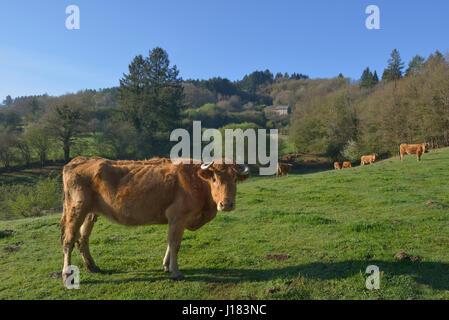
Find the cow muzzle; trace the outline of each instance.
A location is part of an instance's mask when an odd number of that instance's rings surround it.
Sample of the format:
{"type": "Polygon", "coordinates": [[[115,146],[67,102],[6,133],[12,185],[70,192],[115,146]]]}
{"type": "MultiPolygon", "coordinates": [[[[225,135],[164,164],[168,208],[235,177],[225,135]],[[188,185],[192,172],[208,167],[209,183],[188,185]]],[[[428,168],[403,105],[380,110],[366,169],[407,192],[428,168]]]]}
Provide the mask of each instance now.
{"type": "Polygon", "coordinates": [[[217,205],[217,210],[220,211],[230,211],[234,210],[235,206],[234,202],[230,201],[219,201],[217,205]]]}

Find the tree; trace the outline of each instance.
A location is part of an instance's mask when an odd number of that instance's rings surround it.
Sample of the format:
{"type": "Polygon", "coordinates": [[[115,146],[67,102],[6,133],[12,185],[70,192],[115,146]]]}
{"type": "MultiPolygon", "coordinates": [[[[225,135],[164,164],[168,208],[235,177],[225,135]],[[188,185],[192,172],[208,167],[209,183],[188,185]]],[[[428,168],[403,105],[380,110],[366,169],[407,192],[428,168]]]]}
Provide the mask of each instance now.
{"type": "Polygon", "coordinates": [[[49,130],[44,123],[35,123],[29,125],[26,127],[23,135],[23,139],[38,155],[40,163],[43,168],[47,159],[47,155],[51,145],[50,134],[49,130]]]}
{"type": "Polygon", "coordinates": [[[139,157],[147,157],[153,154],[161,154],[169,151],[167,150],[170,131],[179,126],[180,120],[180,112],[184,108],[183,101],[183,88],[181,84],[181,80],[178,76],[179,72],[176,66],[171,67],[168,55],[163,49],[158,47],[150,51],[149,57],[136,56],[129,66],[129,73],[124,75],[120,82],[120,97],[122,118],[132,124],[139,134],[139,157]]]}
{"type": "Polygon", "coordinates": [[[292,73],[290,77],[290,79],[296,80],[307,79],[310,77],[307,75],[305,75],[301,73],[297,74],[299,73],[292,73]]]}
{"type": "Polygon", "coordinates": [[[20,153],[24,161],[26,166],[29,167],[31,163],[31,150],[30,146],[28,142],[24,137],[23,134],[17,138],[16,142],[16,146],[20,153]]]}
{"type": "Polygon", "coordinates": [[[360,88],[371,88],[375,86],[379,81],[376,70],[373,75],[368,66],[363,72],[359,83],[360,88]]]}
{"type": "Polygon", "coordinates": [[[248,75],[245,75],[242,80],[238,82],[239,87],[248,92],[252,95],[254,96],[260,86],[271,84],[274,80],[273,75],[268,69],[264,71],[255,71],[248,75]]]}
{"type": "Polygon", "coordinates": [[[30,101],[29,105],[30,103],[30,110],[32,114],[35,114],[38,110],[39,112],[39,104],[37,99],[35,98],[34,98],[30,101]]]}
{"type": "Polygon", "coordinates": [[[379,82],[379,80],[376,69],[374,72],[373,79],[374,86],[375,84],[376,86],[379,82]]]}
{"type": "Polygon", "coordinates": [[[5,126],[8,130],[12,131],[18,129],[19,125],[20,125],[22,120],[19,114],[13,111],[10,111],[6,113],[4,123],[5,121],[5,126]]]}
{"type": "Polygon", "coordinates": [[[54,137],[62,143],[64,155],[64,160],[66,163],[70,161],[70,149],[74,142],[75,138],[79,136],[83,129],[82,112],[78,106],[65,104],[63,105],[54,107],[47,116],[46,125],[54,137]]]}
{"type": "Polygon", "coordinates": [[[8,107],[10,107],[14,102],[14,101],[10,95],[8,95],[3,102],[3,104],[7,106],[8,107]]]}
{"type": "Polygon", "coordinates": [[[275,76],[275,82],[278,82],[283,80],[283,74],[281,72],[277,72],[275,76]]]}
{"type": "Polygon", "coordinates": [[[388,61],[388,66],[384,71],[382,78],[382,80],[391,81],[396,81],[402,78],[402,71],[404,67],[404,63],[402,61],[399,53],[397,49],[394,49],[391,54],[391,56],[389,60],[388,61]]]}
{"type": "Polygon", "coordinates": [[[424,65],[425,60],[422,56],[418,55],[417,55],[409,62],[408,66],[409,66],[407,70],[406,71],[405,76],[409,76],[413,74],[419,74],[421,71],[424,65]]]}
{"type": "Polygon", "coordinates": [[[14,150],[16,142],[16,136],[5,130],[1,130],[3,131],[0,131],[0,160],[3,164],[6,169],[10,168],[11,162],[16,159],[15,158],[15,150],[14,150]]]}
{"type": "Polygon", "coordinates": [[[136,153],[137,148],[136,143],[137,133],[135,129],[130,123],[124,122],[116,121],[118,122],[111,122],[106,125],[105,129],[102,135],[98,139],[99,144],[100,148],[104,148],[108,149],[112,151],[113,155],[116,159],[131,157],[136,153]]]}

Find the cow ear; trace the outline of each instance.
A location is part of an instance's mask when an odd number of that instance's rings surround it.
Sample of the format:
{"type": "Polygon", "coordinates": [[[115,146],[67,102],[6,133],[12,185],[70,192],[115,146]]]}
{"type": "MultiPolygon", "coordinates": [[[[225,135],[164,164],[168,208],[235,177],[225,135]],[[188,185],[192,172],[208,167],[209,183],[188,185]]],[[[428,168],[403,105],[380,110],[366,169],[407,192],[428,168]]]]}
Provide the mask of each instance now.
{"type": "Polygon", "coordinates": [[[198,172],[199,177],[204,180],[208,180],[212,179],[213,175],[213,170],[209,169],[204,169],[206,170],[200,169],[198,172]]]}

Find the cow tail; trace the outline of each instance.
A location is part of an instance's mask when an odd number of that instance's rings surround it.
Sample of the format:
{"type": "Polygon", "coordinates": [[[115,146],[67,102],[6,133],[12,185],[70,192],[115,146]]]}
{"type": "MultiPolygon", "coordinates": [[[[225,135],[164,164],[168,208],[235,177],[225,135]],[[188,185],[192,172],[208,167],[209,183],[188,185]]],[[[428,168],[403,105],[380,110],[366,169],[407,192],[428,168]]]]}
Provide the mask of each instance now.
{"type": "Polygon", "coordinates": [[[68,195],[66,195],[66,189],[65,185],[66,185],[64,177],[64,173],[63,176],[63,193],[62,197],[63,207],[63,211],[60,223],[61,232],[60,241],[61,239],[61,244],[63,244],[65,235],[65,227],[67,219],[66,215],[67,213],[68,208],[67,207],[68,195]]]}
{"type": "Polygon", "coordinates": [[[65,203],[66,197],[65,192],[63,192],[63,211],[60,223],[61,233],[61,244],[63,244],[64,240],[65,231],[66,217],[65,213],[66,211],[66,201],[65,203]]]}

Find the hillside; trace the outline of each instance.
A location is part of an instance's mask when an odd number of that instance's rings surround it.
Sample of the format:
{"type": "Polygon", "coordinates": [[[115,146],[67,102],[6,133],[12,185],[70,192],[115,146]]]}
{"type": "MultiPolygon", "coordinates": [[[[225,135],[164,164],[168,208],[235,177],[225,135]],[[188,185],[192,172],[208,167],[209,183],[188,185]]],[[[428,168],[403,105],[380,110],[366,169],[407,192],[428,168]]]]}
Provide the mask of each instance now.
{"type": "Polygon", "coordinates": [[[118,226],[101,217],[96,225],[91,240],[91,251],[97,263],[103,270],[103,274],[89,274],[84,270],[79,253],[75,249],[72,263],[81,267],[81,290],[66,290],[59,279],[49,277],[61,269],[63,261],[59,239],[59,215],[0,222],[0,299],[257,299],[261,298],[274,299],[439,299],[449,299],[449,221],[448,148],[424,154],[421,164],[411,155],[402,163],[396,158],[385,160],[370,166],[300,175],[291,175],[287,178],[253,178],[239,186],[236,212],[218,213],[217,218],[197,232],[185,232],[179,256],[179,266],[187,281],[175,282],[162,272],[162,259],[165,252],[167,226],[152,226],[133,228],[118,226]],[[380,290],[369,291],[365,287],[365,267],[375,264],[381,269],[380,290]],[[402,251],[421,258],[421,262],[399,261],[393,256],[402,251]],[[274,254],[278,254],[280,259],[268,259],[274,254]]]}

